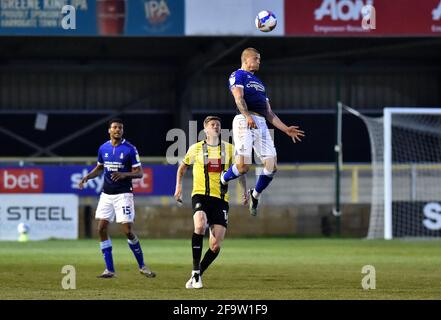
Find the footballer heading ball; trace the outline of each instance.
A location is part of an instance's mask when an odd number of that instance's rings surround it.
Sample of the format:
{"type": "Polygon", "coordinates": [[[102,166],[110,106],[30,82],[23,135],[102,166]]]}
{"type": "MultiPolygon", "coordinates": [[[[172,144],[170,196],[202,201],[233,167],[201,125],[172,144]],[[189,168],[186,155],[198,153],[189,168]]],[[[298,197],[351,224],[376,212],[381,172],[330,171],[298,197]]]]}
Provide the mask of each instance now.
{"type": "Polygon", "coordinates": [[[273,12],[266,10],[259,12],[255,19],[256,28],[261,31],[264,32],[269,32],[273,30],[276,26],[277,24],[277,20],[275,15],[273,12]]]}

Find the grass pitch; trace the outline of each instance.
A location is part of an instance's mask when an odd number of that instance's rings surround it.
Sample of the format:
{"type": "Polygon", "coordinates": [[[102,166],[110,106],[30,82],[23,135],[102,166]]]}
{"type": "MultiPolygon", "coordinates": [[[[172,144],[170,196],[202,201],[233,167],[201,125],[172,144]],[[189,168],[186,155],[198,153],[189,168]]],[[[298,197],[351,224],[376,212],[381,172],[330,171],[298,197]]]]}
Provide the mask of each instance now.
{"type": "MultiPolygon", "coordinates": [[[[99,279],[95,277],[105,268],[97,240],[62,241],[58,240],[21,243],[15,242],[0,242],[0,299],[163,299],[167,300],[178,299],[187,300],[210,299],[281,299],[285,300],[296,299],[441,299],[441,243],[437,241],[379,241],[332,239],[260,239],[226,239],[219,257],[210,267],[203,278],[204,288],[199,290],[187,290],[184,286],[190,275],[192,265],[190,240],[159,240],[141,239],[145,260],[157,274],[156,278],[148,279],[138,273],[136,262],[124,239],[113,239],[114,261],[118,277],[113,279],[99,279]],[[76,290],[64,290],[61,285],[64,276],[61,272],[63,265],[73,265],[76,271],[76,290]],[[364,276],[361,272],[363,265],[373,265],[376,271],[376,290],[364,290],[361,285],[364,276]]],[[[204,240],[204,252],[209,244],[204,240]]]]}

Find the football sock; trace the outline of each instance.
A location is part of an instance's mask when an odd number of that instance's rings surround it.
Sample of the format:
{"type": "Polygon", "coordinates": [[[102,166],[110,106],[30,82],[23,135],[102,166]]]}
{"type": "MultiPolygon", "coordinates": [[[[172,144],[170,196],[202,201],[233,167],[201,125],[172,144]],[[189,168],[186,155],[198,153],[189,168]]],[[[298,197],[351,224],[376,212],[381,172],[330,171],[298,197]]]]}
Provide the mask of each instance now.
{"type": "Polygon", "coordinates": [[[203,239],[204,235],[200,235],[195,233],[193,233],[192,240],[192,244],[193,264],[193,271],[200,270],[200,263],[202,252],[203,239]]]}
{"type": "Polygon", "coordinates": [[[106,267],[107,270],[111,272],[115,272],[114,267],[112,253],[112,244],[110,239],[100,242],[100,247],[103,254],[104,259],[106,267]]]}
{"type": "Polygon", "coordinates": [[[229,181],[235,179],[241,175],[238,170],[236,164],[235,164],[231,166],[225,174],[224,174],[222,183],[225,184],[229,181]]]}
{"type": "Polygon", "coordinates": [[[144,265],[143,253],[141,248],[140,243],[137,237],[135,235],[135,238],[131,240],[129,238],[128,241],[129,246],[133,253],[138,263],[139,268],[141,269],[144,265]]]}
{"type": "Polygon", "coordinates": [[[213,251],[209,248],[206,252],[201,262],[200,266],[201,266],[200,272],[201,276],[203,273],[216,258],[219,254],[220,253],[220,249],[216,252],[213,251]]]}
{"type": "Polygon", "coordinates": [[[257,197],[256,197],[253,192],[253,197],[255,197],[257,199],[264,189],[267,188],[267,187],[273,179],[274,173],[272,172],[267,171],[266,168],[264,168],[262,173],[259,177],[256,184],[255,189],[254,189],[257,195],[257,197]]]}

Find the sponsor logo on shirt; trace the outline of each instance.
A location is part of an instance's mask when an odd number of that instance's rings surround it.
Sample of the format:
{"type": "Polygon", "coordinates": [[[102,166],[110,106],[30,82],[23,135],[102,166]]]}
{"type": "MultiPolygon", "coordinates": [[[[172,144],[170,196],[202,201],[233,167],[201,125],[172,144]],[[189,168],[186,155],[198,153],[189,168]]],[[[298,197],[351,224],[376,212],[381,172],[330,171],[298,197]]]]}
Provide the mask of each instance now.
{"type": "Polygon", "coordinates": [[[263,85],[259,83],[254,81],[250,81],[246,86],[248,88],[253,88],[257,91],[265,92],[265,89],[263,85]]]}

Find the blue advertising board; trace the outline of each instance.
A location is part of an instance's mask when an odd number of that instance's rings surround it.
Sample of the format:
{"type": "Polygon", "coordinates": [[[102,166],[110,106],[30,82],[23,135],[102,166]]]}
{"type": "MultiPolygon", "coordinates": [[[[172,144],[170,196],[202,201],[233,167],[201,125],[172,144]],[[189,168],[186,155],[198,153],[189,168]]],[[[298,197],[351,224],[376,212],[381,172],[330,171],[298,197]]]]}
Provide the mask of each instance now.
{"type": "Polygon", "coordinates": [[[147,34],[152,35],[184,35],[184,27],[185,5],[184,0],[164,1],[130,0],[130,4],[128,7],[126,26],[126,34],[131,35],[143,35],[147,34]]]}
{"type": "MultiPolygon", "coordinates": [[[[96,196],[101,193],[104,181],[104,176],[97,177],[88,181],[82,190],[78,189],[78,184],[84,176],[94,168],[94,166],[68,165],[56,166],[42,165],[40,166],[28,166],[22,167],[0,166],[0,191],[7,193],[69,193],[76,194],[80,196],[96,196]]],[[[147,165],[142,167],[144,172],[143,178],[132,180],[135,194],[150,196],[173,196],[175,185],[177,166],[169,165],[147,165]]]]}
{"type": "Polygon", "coordinates": [[[0,35],[67,35],[93,35],[97,33],[96,12],[96,1],[84,0],[79,1],[73,0],[53,1],[35,0],[33,1],[1,1],[0,12],[0,35]],[[74,21],[69,19],[68,15],[74,13],[75,16],[74,21]],[[65,13],[63,13],[63,6],[71,6],[71,8],[67,7],[65,13]],[[63,18],[67,24],[63,29],[63,18]],[[75,9],[73,12],[72,7],[75,9]]]}
{"type": "Polygon", "coordinates": [[[14,0],[2,1],[0,3],[0,35],[15,35],[38,36],[42,35],[49,36],[53,35],[62,36],[139,36],[184,35],[185,0],[46,0],[34,0],[30,1],[14,0]]]}

